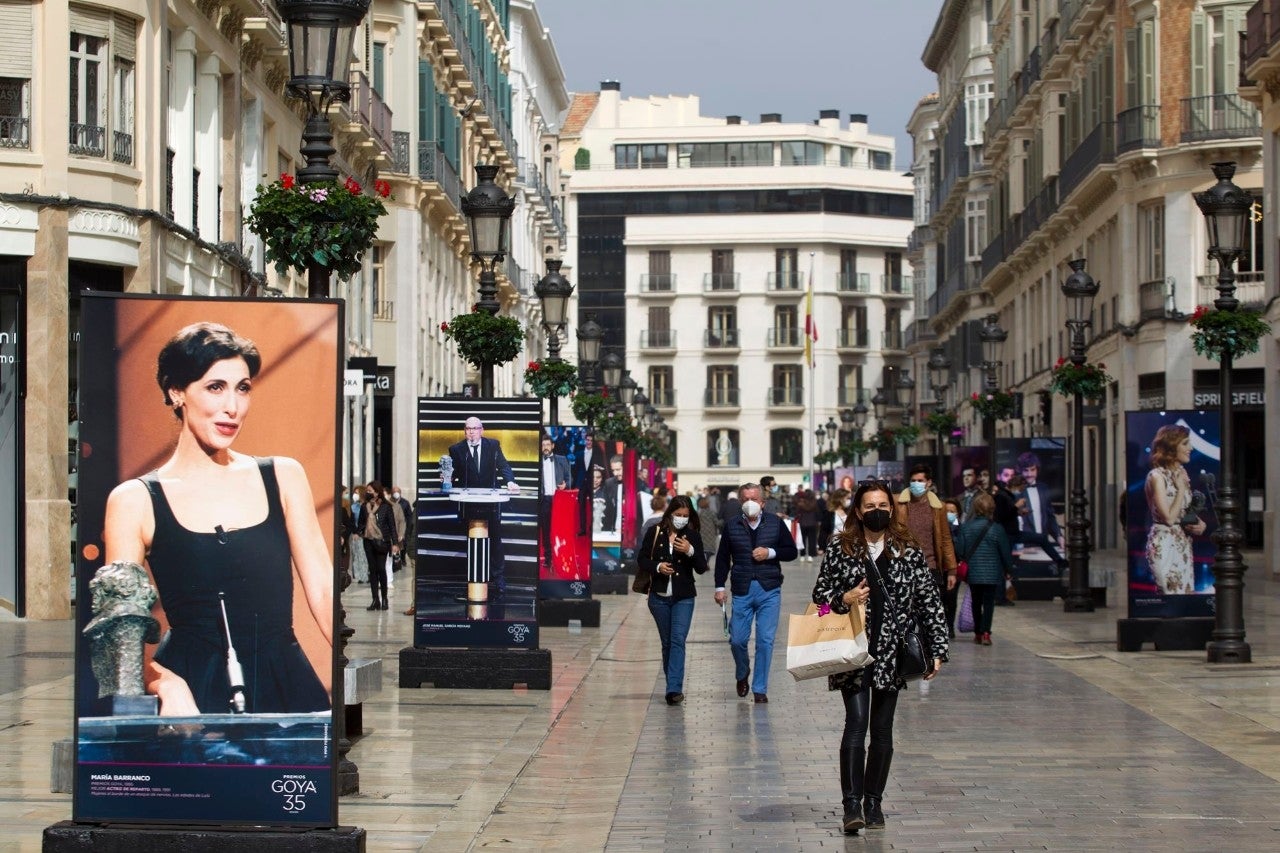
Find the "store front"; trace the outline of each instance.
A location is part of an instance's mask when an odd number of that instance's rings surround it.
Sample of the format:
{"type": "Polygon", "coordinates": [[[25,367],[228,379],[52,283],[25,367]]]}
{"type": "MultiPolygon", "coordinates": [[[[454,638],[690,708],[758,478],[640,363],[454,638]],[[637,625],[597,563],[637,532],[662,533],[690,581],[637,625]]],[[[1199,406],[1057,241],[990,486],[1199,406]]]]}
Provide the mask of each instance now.
{"type": "MultiPolygon", "coordinates": [[[[1254,549],[1263,548],[1264,512],[1266,508],[1265,492],[1267,455],[1257,450],[1267,447],[1264,417],[1265,399],[1264,368],[1233,370],[1233,469],[1235,473],[1245,532],[1245,548],[1254,549]]],[[[1220,402],[1218,370],[1196,370],[1193,374],[1193,404],[1196,409],[1217,410],[1220,402]]]]}
{"type": "Polygon", "coordinates": [[[22,315],[22,297],[25,280],[25,258],[0,258],[0,606],[19,615],[24,615],[23,551],[25,536],[23,488],[24,475],[23,358],[22,350],[25,332],[22,315]]]}

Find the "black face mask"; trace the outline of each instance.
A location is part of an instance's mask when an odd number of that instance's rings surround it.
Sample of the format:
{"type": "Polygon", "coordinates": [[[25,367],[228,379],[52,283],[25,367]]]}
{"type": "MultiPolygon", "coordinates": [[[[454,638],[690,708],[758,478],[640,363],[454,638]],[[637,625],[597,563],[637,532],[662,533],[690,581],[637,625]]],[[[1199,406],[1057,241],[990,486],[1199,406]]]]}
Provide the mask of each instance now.
{"type": "Polygon", "coordinates": [[[874,509],[864,513],[861,519],[863,526],[867,529],[873,532],[881,532],[885,530],[890,526],[891,520],[891,514],[889,510],[881,509],[874,509]]]}

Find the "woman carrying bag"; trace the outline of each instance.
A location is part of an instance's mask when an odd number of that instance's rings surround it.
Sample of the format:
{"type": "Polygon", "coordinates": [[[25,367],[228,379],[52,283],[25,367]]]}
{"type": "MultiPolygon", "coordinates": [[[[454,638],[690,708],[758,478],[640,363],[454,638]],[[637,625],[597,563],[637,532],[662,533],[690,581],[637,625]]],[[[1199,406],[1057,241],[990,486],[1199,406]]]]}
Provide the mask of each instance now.
{"type": "Polygon", "coordinates": [[[684,699],[683,688],[686,642],[692,619],[696,594],[694,573],[702,574],[709,570],[701,539],[699,518],[689,497],[678,495],[670,499],[659,522],[649,529],[642,542],[638,559],[639,568],[650,575],[648,606],[658,628],[662,649],[663,672],[666,677],[666,703],[672,706],[681,704],[684,699]]]}
{"type": "Polygon", "coordinates": [[[918,620],[927,636],[933,667],[923,678],[932,679],[947,659],[948,637],[941,597],[924,557],[905,525],[894,517],[894,497],[883,482],[867,482],[857,488],[843,531],[833,538],[826,551],[812,595],[814,604],[828,604],[834,612],[846,613],[857,604],[866,602],[868,642],[875,661],[865,668],[829,676],[829,689],[841,691],[846,713],[840,749],[840,778],[843,806],[843,831],[854,835],[861,827],[883,828],[882,800],[893,752],[893,721],[899,693],[907,684],[898,667],[899,650],[906,639],[910,619],[918,620]],[[870,750],[864,746],[870,729],[870,750]]]}
{"type": "Polygon", "coordinates": [[[972,501],[971,510],[975,517],[953,531],[956,553],[969,555],[966,559],[968,565],[967,580],[970,590],[974,623],[974,643],[991,646],[991,628],[996,595],[1003,595],[1006,577],[1012,570],[1011,546],[1003,526],[993,523],[996,503],[990,494],[980,493],[972,501]]]}

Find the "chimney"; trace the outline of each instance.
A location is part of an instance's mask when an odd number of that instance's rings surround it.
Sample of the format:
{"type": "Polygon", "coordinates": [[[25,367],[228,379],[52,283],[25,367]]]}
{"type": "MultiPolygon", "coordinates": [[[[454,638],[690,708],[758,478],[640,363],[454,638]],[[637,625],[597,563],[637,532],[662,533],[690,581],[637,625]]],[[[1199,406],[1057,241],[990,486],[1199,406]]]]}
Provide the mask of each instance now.
{"type": "Polygon", "coordinates": [[[779,113],[768,113],[760,115],[760,124],[773,123],[782,123],[782,115],[779,113]]]}
{"type": "Polygon", "coordinates": [[[725,117],[726,125],[741,125],[741,116],[737,115],[730,115],[725,117]]]}
{"type": "Polygon", "coordinates": [[[822,127],[836,130],[840,130],[840,111],[835,109],[825,109],[820,111],[819,118],[816,124],[822,127]]]}
{"type": "Polygon", "coordinates": [[[598,103],[595,112],[597,126],[603,128],[617,128],[619,124],[619,112],[621,83],[615,80],[605,80],[600,83],[600,90],[598,103]]]}
{"type": "Polygon", "coordinates": [[[849,121],[850,125],[855,125],[860,124],[865,126],[868,123],[867,118],[867,114],[858,114],[854,113],[849,115],[849,121]]]}

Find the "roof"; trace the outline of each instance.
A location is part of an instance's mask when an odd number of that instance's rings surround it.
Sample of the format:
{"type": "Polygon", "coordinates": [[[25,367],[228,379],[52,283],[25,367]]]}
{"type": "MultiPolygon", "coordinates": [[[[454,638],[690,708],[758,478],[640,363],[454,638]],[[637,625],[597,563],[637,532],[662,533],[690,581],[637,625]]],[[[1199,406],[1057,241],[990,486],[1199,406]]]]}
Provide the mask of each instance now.
{"type": "Polygon", "coordinates": [[[573,93],[571,102],[562,124],[561,135],[580,135],[582,131],[594,112],[600,97],[599,92],[573,93]]]}

